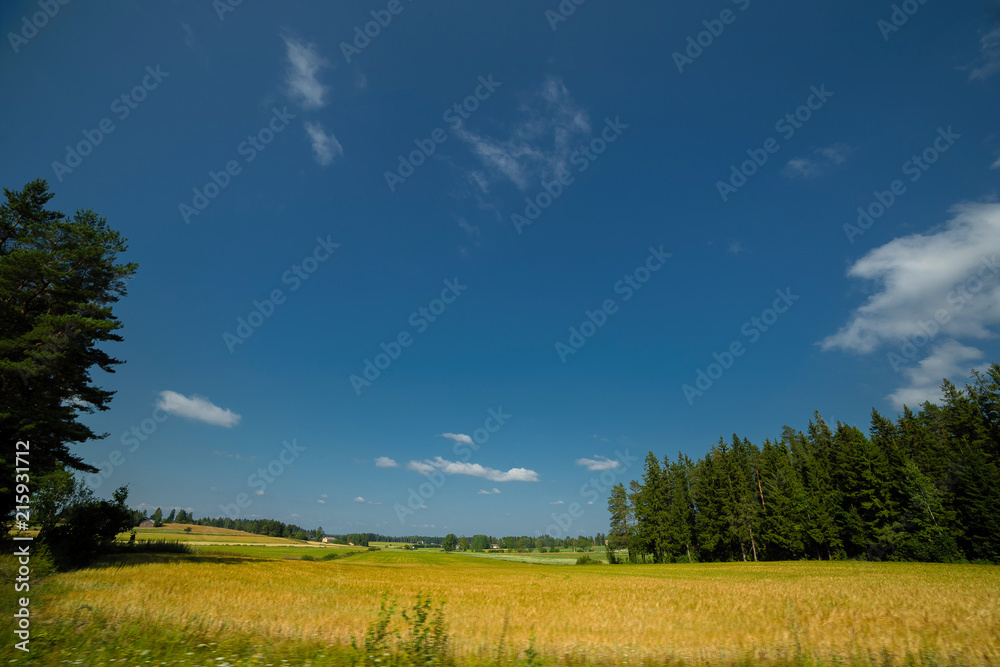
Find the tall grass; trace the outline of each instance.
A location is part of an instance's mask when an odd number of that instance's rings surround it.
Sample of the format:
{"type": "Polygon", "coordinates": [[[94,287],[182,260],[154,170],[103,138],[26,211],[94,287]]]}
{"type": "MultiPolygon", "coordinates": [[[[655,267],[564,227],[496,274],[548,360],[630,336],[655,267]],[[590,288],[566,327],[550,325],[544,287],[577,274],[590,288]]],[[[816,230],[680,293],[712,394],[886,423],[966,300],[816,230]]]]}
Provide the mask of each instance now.
{"type": "Polygon", "coordinates": [[[488,664],[502,653],[506,664],[527,659],[530,645],[534,662],[619,665],[655,662],[678,664],[809,664],[838,661],[844,664],[1000,664],[1000,567],[899,563],[826,562],[575,567],[515,563],[450,554],[387,550],[326,562],[176,554],[131,554],[108,558],[101,567],[52,576],[34,601],[38,626],[69,644],[52,649],[67,659],[75,649],[97,651],[100,644],[81,644],[94,633],[119,644],[143,627],[141,643],[149,648],[163,636],[184,636],[187,643],[225,642],[250,652],[285,646],[280,658],[298,664],[348,664],[317,660],[349,660],[351,637],[362,637],[379,618],[378,599],[413,599],[418,593],[447,604],[450,654],[460,663],[488,664]]]}

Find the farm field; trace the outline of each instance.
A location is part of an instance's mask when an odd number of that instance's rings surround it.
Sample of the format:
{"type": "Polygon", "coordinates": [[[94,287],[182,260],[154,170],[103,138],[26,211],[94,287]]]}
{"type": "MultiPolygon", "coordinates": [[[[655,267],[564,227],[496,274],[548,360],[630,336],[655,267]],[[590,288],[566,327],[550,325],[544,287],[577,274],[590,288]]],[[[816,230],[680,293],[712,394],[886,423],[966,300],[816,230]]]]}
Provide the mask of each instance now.
{"type": "MultiPolygon", "coordinates": [[[[235,530],[208,526],[175,524],[167,524],[158,528],[135,528],[136,540],[162,539],[169,541],[230,543],[234,542],[268,544],[285,544],[304,545],[302,541],[256,534],[235,530]],[[186,532],[184,528],[191,528],[191,532],[186,532]]],[[[129,532],[125,532],[118,535],[118,539],[126,541],[129,537],[129,532]]]]}
{"type": "Polygon", "coordinates": [[[339,557],[348,554],[356,553],[366,550],[362,547],[331,546],[314,544],[307,545],[299,544],[286,545],[282,544],[266,544],[262,545],[221,543],[195,543],[190,546],[199,553],[210,555],[231,555],[261,558],[300,558],[304,556],[319,559],[328,554],[333,554],[339,557]]]}
{"type": "Polygon", "coordinates": [[[519,563],[496,558],[419,551],[383,550],[327,561],[278,560],[204,554],[136,554],[105,559],[95,567],[53,576],[32,588],[34,615],[31,654],[27,657],[5,645],[0,651],[6,664],[158,664],[299,665],[350,664],[349,636],[360,637],[377,618],[380,598],[386,596],[409,608],[420,591],[445,607],[445,618],[457,663],[512,664],[532,644],[546,663],[626,665],[668,661],[691,664],[804,664],[808,662],[867,664],[1000,664],[1000,567],[901,563],[811,562],[620,566],[519,563]]]}

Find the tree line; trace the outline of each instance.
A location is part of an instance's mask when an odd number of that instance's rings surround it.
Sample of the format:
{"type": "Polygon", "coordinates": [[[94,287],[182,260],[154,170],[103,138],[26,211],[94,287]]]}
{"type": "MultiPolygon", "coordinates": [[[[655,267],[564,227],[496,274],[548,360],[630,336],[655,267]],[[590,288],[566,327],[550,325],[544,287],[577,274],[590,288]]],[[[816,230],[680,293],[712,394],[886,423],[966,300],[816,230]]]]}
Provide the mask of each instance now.
{"type": "Polygon", "coordinates": [[[849,559],[1000,563],[1000,365],[993,362],[985,373],[973,372],[973,382],[961,390],[945,379],[941,406],[925,402],[915,414],[907,406],[894,422],[873,409],[868,432],[838,421],[832,430],[817,412],[804,432],[784,426],[780,439],[765,439],[760,446],[734,434],[728,443],[722,438],[703,458],[693,461],[681,452],[675,461],[647,454],[642,480],[614,486],[607,500],[611,521],[607,547],[612,561],[624,550],[630,562],[653,562],[816,559],[849,559]]]}

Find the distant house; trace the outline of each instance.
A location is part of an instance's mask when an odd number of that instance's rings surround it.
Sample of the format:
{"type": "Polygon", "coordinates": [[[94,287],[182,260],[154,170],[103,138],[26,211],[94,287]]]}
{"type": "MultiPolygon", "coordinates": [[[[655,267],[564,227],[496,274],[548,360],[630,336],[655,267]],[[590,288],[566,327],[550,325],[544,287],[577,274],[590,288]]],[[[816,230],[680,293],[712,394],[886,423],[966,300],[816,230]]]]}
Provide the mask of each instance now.
{"type": "Polygon", "coordinates": [[[149,519],[145,519],[140,523],[138,527],[145,528],[150,528],[154,527],[154,523],[153,520],[149,519]]]}
{"type": "Polygon", "coordinates": [[[500,548],[499,544],[492,544],[490,548],[496,550],[500,548]]]}
{"type": "Polygon", "coordinates": [[[324,543],[333,543],[335,542],[335,538],[333,537],[323,537],[321,541],[324,543]]]}

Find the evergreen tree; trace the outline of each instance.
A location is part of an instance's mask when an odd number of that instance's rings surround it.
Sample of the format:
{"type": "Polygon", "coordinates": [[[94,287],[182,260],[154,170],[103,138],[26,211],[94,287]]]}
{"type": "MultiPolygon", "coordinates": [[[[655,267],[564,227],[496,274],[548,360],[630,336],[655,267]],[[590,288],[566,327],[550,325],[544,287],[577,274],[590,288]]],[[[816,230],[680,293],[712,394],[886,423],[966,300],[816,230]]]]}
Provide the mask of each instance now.
{"type": "Polygon", "coordinates": [[[111,308],[126,292],[126,281],[134,274],[138,265],[118,263],[118,256],[128,250],[124,239],[92,210],[80,210],[71,218],[45,207],[53,195],[44,179],[36,179],[19,191],[4,190],[6,201],[0,205],[0,396],[0,441],[0,516],[5,523],[14,510],[15,443],[19,440],[30,440],[32,474],[39,475],[62,466],[95,474],[98,470],[70,452],[69,445],[104,438],[78,419],[81,414],[107,410],[115,392],[98,388],[90,378],[94,367],[110,373],[123,362],[107,354],[105,343],[123,340],[116,332],[122,325],[111,308]]]}

